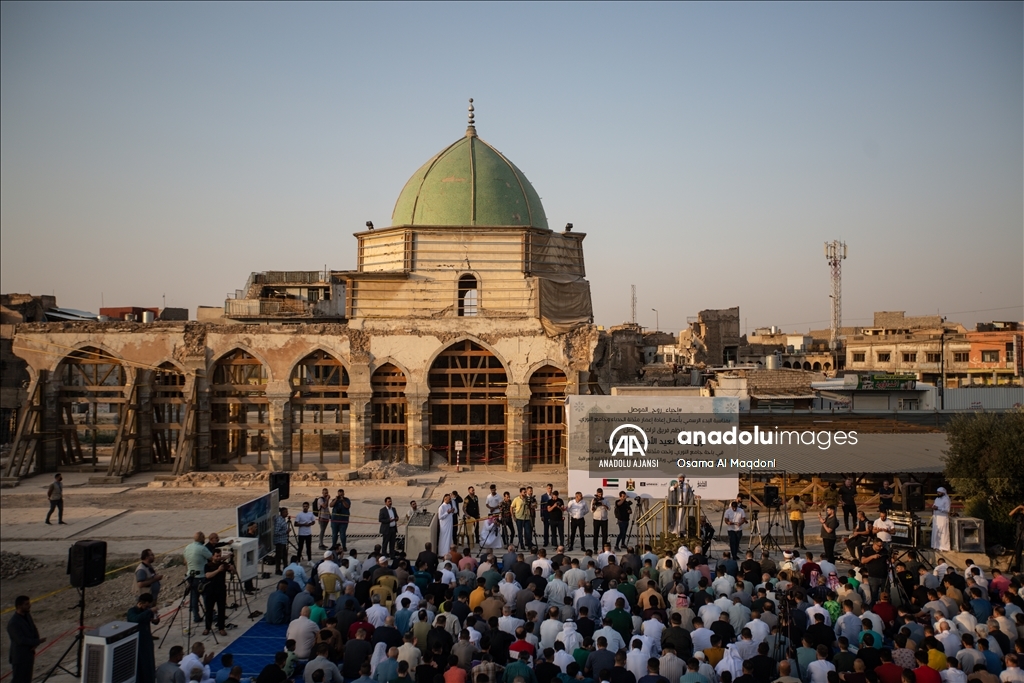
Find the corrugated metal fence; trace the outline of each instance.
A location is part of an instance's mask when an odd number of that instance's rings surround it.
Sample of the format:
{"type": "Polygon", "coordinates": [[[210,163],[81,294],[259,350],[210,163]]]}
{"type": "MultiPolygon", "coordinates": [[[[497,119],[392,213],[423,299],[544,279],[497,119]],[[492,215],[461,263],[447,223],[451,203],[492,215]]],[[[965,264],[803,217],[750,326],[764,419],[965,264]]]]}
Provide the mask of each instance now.
{"type": "Polygon", "coordinates": [[[944,394],[943,409],[949,411],[1007,410],[1017,406],[1024,405],[1024,387],[972,387],[970,388],[946,389],[944,394]]]}

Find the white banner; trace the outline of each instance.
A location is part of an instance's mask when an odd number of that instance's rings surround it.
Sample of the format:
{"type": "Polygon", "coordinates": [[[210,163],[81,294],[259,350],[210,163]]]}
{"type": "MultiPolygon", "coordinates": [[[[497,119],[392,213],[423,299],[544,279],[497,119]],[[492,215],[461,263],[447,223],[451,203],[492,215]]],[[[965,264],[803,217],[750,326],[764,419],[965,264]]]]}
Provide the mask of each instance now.
{"type": "MultiPolygon", "coordinates": [[[[660,425],[649,430],[653,433],[663,431],[673,438],[649,445],[637,443],[652,453],[656,447],[666,450],[676,448],[674,435],[696,414],[723,424],[733,424],[738,416],[738,399],[733,397],[650,397],[582,395],[568,397],[567,402],[568,484],[567,501],[578,491],[590,498],[598,487],[604,489],[605,495],[614,498],[621,490],[632,496],[658,499],[667,497],[669,484],[676,478],[651,469],[621,470],[610,468],[602,472],[601,460],[607,458],[615,449],[614,444],[605,444],[604,432],[600,432],[600,444],[589,443],[597,432],[591,433],[595,422],[605,423],[605,431],[621,422],[624,427],[632,426],[627,422],[645,422],[660,425]]],[[[704,476],[705,472],[699,472],[697,476],[688,476],[687,480],[697,495],[704,499],[731,500],[738,494],[738,476],[704,476]]]]}

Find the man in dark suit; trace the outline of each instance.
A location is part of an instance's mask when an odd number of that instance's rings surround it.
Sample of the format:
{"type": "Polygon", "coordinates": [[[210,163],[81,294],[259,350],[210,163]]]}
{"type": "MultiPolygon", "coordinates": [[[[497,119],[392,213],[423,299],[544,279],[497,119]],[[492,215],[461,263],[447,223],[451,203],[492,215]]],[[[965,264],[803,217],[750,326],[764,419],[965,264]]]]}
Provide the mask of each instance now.
{"type": "Polygon", "coordinates": [[[9,655],[9,660],[12,666],[12,683],[30,683],[34,669],[35,649],[47,639],[40,637],[30,613],[31,602],[29,596],[18,596],[15,601],[15,611],[7,625],[7,630],[11,643],[9,655]]]}
{"type": "Polygon", "coordinates": [[[391,497],[387,497],[383,508],[379,510],[378,520],[380,524],[380,532],[383,538],[381,551],[382,555],[389,557],[393,556],[395,552],[395,544],[397,537],[398,512],[393,508],[391,497]]]}

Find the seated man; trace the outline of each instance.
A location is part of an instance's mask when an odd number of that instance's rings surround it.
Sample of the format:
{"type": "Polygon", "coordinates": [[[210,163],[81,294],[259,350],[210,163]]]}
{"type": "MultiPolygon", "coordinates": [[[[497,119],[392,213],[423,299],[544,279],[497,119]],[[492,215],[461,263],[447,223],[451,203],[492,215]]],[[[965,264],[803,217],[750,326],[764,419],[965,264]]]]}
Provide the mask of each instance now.
{"type": "Polygon", "coordinates": [[[290,606],[291,602],[288,595],[288,583],[285,581],[280,581],[277,586],[277,590],[272,593],[268,598],[266,614],[264,618],[267,623],[274,624],[287,624],[290,620],[290,606]]]}

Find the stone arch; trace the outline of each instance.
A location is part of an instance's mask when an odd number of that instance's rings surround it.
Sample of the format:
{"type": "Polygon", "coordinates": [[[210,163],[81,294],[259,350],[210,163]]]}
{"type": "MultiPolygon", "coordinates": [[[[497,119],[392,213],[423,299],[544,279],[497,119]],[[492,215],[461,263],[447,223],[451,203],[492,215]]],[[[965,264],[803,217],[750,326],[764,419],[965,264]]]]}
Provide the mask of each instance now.
{"type": "Polygon", "coordinates": [[[508,378],[513,378],[512,370],[509,364],[502,355],[494,346],[472,335],[461,335],[449,342],[445,343],[433,352],[427,360],[425,367],[428,369],[433,366],[439,356],[444,353],[449,349],[462,342],[469,341],[481,347],[489,352],[498,359],[505,371],[508,378]]]}
{"type": "Polygon", "coordinates": [[[825,362],[823,366],[823,368],[826,372],[827,371],[831,370],[831,363],[829,362],[825,362]]]}
{"type": "Polygon", "coordinates": [[[807,371],[808,371],[812,370],[810,362],[806,361],[803,364],[803,369],[807,371]]]}
{"type": "Polygon", "coordinates": [[[822,368],[821,363],[816,361],[817,362],[814,362],[812,366],[812,370],[816,371],[820,371],[822,368]]]}
{"type": "Polygon", "coordinates": [[[783,368],[790,369],[792,368],[790,361],[784,361],[782,365],[783,368]]]}
{"type": "Polygon", "coordinates": [[[321,464],[332,463],[343,464],[349,462],[351,413],[349,400],[350,376],[347,366],[336,354],[325,348],[319,346],[292,365],[289,377],[291,392],[292,453],[298,455],[298,464],[303,464],[310,458],[321,464]]]}
{"type": "Polygon", "coordinates": [[[265,370],[267,383],[271,382],[275,379],[273,375],[272,367],[265,356],[248,345],[243,343],[234,343],[224,352],[214,355],[208,365],[207,369],[209,378],[213,376],[216,367],[219,362],[228,355],[239,351],[243,351],[258,360],[265,370]]]}
{"type": "Polygon", "coordinates": [[[100,462],[100,458],[109,459],[119,425],[125,416],[128,399],[125,395],[125,389],[133,375],[123,360],[99,344],[84,343],[78,345],[58,362],[53,373],[58,389],[57,423],[59,460],[61,465],[72,465],[90,461],[95,465],[100,462]],[[85,443],[88,453],[82,450],[85,443]]]}
{"type": "Polygon", "coordinates": [[[529,424],[530,442],[527,452],[528,462],[532,465],[562,464],[564,460],[563,454],[565,429],[564,414],[564,403],[567,385],[567,374],[561,369],[552,364],[544,364],[529,374],[529,385],[531,393],[529,404],[530,420],[529,424]]]}
{"type": "Polygon", "coordinates": [[[268,446],[267,434],[269,430],[269,404],[265,389],[270,380],[270,371],[265,361],[242,345],[237,345],[221,355],[212,363],[210,376],[210,443],[211,457],[214,462],[226,463],[234,458],[240,465],[244,462],[263,464],[263,452],[268,446]]]}
{"type": "Polygon", "coordinates": [[[396,364],[385,362],[374,369],[370,379],[372,392],[371,403],[371,446],[370,459],[394,461],[407,461],[407,437],[408,433],[406,389],[408,382],[408,374],[396,364]]]}
{"type": "Polygon", "coordinates": [[[506,447],[506,433],[507,393],[509,373],[507,366],[495,352],[472,338],[463,338],[448,345],[436,354],[430,363],[427,377],[429,390],[431,450],[451,463],[458,461],[467,463],[500,464],[504,462],[506,447]],[[462,452],[457,451],[458,442],[462,442],[462,452]]]}
{"type": "Polygon", "coordinates": [[[560,371],[568,377],[570,374],[570,370],[568,366],[547,357],[546,359],[535,362],[528,366],[521,378],[517,378],[517,383],[525,384],[529,384],[530,379],[537,371],[546,366],[550,366],[560,371]]]}

